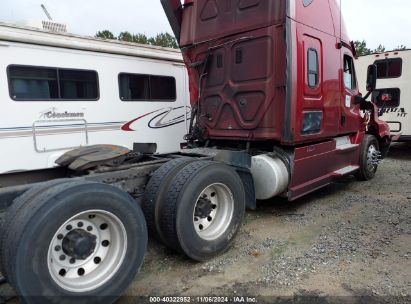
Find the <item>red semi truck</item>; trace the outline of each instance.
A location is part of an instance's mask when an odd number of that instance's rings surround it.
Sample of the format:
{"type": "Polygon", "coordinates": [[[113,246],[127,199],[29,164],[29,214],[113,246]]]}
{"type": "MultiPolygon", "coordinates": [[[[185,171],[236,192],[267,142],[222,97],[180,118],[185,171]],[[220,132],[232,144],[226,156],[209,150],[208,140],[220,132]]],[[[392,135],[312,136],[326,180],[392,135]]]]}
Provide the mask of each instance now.
{"type": "MultiPolygon", "coordinates": [[[[177,153],[154,155],[150,145],[136,144],[134,151],[112,146],[98,146],[82,148],[67,153],[57,161],[60,167],[22,176],[14,174],[1,178],[0,201],[7,211],[2,227],[0,262],[1,272],[27,303],[39,303],[58,300],[93,302],[111,302],[121,295],[134,278],[143,261],[147,240],[147,231],[167,246],[195,260],[202,261],[212,258],[228,248],[240,227],[246,207],[254,209],[257,201],[281,195],[291,201],[327,185],[336,177],[354,173],[361,181],[374,178],[380,160],[389,151],[390,133],[387,124],[379,120],[375,105],[366,101],[359,93],[354,64],[355,51],[348,39],[337,2],[333,0],[188,0],[183,4],[178,0],[160,0],[181,48],[190,77],[192,111],[187,148],[177,153]]],[[[376,86],[376,66],[369,66],[367,84],[368,95],[376,86]]]]}

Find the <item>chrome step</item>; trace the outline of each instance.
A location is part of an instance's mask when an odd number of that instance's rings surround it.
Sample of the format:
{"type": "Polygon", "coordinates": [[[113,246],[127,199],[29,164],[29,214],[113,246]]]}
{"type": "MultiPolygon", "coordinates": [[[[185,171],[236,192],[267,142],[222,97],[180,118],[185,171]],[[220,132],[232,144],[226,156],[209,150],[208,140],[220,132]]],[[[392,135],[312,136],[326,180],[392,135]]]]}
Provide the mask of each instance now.
{"type": "Polygon", "coordinates": [[[359,169],[359,166],[358,166],[350,165],[352,166],[348,166],[333,172],[334,175],[337,176],[343,176],[353,172],[359,169]]]}
{"type": "Polygon", "coordinates": [[[348,143],[350,144],[346,144],[338,146],[336,148],[337,151],[348,151],[353,150],[359,147],[359,144],[354,144],[348,143]]]}

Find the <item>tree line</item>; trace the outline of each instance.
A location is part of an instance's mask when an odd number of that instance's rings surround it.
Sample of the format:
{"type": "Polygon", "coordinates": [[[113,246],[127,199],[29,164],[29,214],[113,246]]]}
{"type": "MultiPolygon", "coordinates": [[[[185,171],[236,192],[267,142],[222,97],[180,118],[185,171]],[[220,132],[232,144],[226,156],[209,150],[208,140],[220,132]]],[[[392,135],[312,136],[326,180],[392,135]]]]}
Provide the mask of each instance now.
{"type": "MultiPolygon", "coordinates": [[[[144,34],[139,33],[137,34],[133,34],[127,31],[122,32],[116,37],[111,31],[107,30],[103,30],[96,33],[95,37],[106,39],[110,39],[141,44],[145,44],[157,46],[173,48],[178,49],[178,44],[174,36],[168,33],[160,33],[153,37],[149,37],[144,34]]],[[[365,40],[361,41],[356,40],[354,43],[358,56],[370,55],[377,53],[382,53],[386,51],[386,47],[380,44],[376,49],[372,49],[368,48],[365,40]]],[[[392,51],[399,51],[409,49],[405,46],[401,45],[396,48],[392,51]]]]}
{"type": "Polygon", "coordinates": [[[122,32],[116,37],[111,31],[107,30],[103,30],[96,33],[95,37],[104,39],[124,41],[127,42],[157,46],[172,48],[179,48],[175,37],[168,33],[160,33],[153,37],[149,37],[144,34],[139,33],[137,34],[133,34],[127,31],[122,32]]]}
{"type": "MultiPolygon", "coordinates": [[[[382,53],[388,50],[385,48],[386,47],[380,44],[376,49],[371,49],[367,47],[367,44],[365,40],[361,41],[354,41],[354,43],[358,56],[362,56],[369,55],[377,53],[382,53]]],[[[406,50],[409,48],[405,47],[407,46],[401,45],[396,48],[392,51],[397,51],[406,50]]]]}

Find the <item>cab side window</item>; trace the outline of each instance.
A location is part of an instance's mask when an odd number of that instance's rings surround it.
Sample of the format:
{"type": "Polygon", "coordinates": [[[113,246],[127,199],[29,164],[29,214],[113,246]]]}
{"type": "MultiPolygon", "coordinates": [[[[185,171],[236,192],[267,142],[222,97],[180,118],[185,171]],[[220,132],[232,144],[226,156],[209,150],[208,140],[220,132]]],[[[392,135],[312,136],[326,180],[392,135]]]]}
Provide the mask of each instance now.
{"type": "Polygon", "coordinates": [[[311,88],[315,88],[318,86],[319,82],[319,69],[318,54],[316,50],[312,48],[308,49],[308,56],[307,54],[308,60],[308,86],[311,88]]]}
{"type": "Polygon", "coordinates": [[[344,84],[347,89],[351,90],[355,90],[356,88],[356,76],[355,71],[353,58],[348,55],[345,55],[344,58],[343,70],[344,74],[344,84]]]}

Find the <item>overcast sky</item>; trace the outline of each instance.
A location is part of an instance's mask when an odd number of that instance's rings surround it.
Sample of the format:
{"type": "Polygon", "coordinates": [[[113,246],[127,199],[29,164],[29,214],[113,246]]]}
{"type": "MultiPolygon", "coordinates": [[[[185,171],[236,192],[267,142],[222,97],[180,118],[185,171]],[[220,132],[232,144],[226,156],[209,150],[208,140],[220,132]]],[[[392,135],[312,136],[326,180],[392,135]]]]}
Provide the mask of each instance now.
{"type": "MultiPolygon", "coordinates": [[[[99,30],[109,29],[115,34],[125,30],[135,33],[144,33],[148,35],[154,35],[160,32],[171,31],[160,4],[160,0],[0,0],[0,22],[14,23],[29,20],[37,20],[46,19],[40,5],[44,4],[55,21],[67,24],[69,31],[73,33],[93,36],[99,30]]],[[[386,45],[387,49],[392,49],[399,45],[403,44],[411,48],[411,19],[409,15],[411,11],[411,1],[407,0],[341,0],[345,19],[352,40],[366,40],[369,47],[375,48],[380,44],[386,45]]]]}

